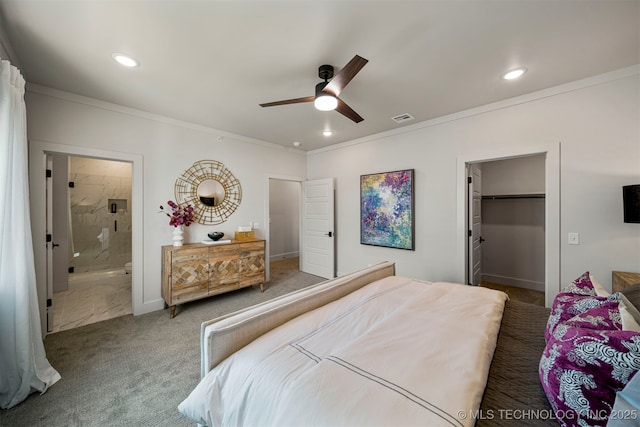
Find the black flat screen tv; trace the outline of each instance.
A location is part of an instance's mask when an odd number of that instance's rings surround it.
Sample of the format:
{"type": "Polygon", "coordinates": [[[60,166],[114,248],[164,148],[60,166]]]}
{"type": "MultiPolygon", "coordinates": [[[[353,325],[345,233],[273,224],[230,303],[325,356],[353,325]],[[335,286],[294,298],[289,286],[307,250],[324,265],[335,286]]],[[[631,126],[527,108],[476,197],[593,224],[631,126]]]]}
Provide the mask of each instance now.
{"type": "Polygon", "coordinates": [[[624,222],[627,223],[640,223],[640,184],[635,185],[631,185],[623,186],[623,200],[624,222]]]}

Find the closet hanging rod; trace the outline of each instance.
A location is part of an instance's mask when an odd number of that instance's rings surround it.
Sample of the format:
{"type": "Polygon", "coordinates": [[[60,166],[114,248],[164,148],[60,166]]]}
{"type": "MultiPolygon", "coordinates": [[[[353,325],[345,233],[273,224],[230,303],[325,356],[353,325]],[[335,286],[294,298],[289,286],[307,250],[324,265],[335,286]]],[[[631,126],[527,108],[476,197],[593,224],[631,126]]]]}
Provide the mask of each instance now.
{"type": "Polygon", "coordinates": [[[484,200],[490,200],[511,199],[528,199],[532,198],[536,199],[545,198],[545,194],[513,194],[511,195],[483,195],[482,198],[484,200]]]}

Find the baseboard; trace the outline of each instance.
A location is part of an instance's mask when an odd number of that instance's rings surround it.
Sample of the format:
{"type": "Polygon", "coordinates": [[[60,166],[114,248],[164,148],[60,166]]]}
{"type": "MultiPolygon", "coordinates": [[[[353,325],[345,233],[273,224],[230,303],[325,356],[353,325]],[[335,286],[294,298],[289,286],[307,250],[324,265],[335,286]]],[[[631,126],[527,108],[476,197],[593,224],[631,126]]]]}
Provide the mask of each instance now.
{"type": "Polygon", "coordinates": [[[136,316],[145,314],[164,309],[165,302],[162,298],[155,300],[149,301],[138,305],[134,305],[133,310],[133,315],[136,316]]]}
{"type": "Polygon", "coordinates": [[[273,255],[270,256],[270,262],[276,261],[284,259],[299,257],[299,251],[293,251],[295,252],[290,252],[273,255]]]}
{"type": "Polygon", "coordinates": [[[545,292],[545,286],[544,282],[540,282],[523,279],[516,278],[497,275],[485,274],[483,273],[481,276],[481,280],[503,285],[517,287],[536,291],[545,292]]]}

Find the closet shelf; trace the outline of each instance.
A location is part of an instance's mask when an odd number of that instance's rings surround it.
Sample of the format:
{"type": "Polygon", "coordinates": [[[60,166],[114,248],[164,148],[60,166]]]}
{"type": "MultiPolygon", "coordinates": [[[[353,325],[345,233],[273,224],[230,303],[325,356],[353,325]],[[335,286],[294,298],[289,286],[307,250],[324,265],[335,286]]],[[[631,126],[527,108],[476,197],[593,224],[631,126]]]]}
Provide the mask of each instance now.
{"type": "Polygon", "coordinates": [[[536,199],[545,198],[545,193],[530,193],[528,194],[515,194],[493,195],[483,195],[482,198],[484,200],[490,200],[513,199],[536,199]]]}

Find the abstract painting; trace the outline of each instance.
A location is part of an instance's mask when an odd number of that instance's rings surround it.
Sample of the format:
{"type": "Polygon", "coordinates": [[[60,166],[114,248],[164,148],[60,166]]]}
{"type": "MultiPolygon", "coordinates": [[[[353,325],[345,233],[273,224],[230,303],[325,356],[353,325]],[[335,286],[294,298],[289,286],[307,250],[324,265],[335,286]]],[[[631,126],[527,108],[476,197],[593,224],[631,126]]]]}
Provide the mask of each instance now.
{"type": "Polygon", "coordinates": [[[410,250],[414,250],[414,169],[403,170],[366,175],[362,175],[360,181],[361,208],[360,212],[361,232],[361,244],[380,246],[410,250]]]}

